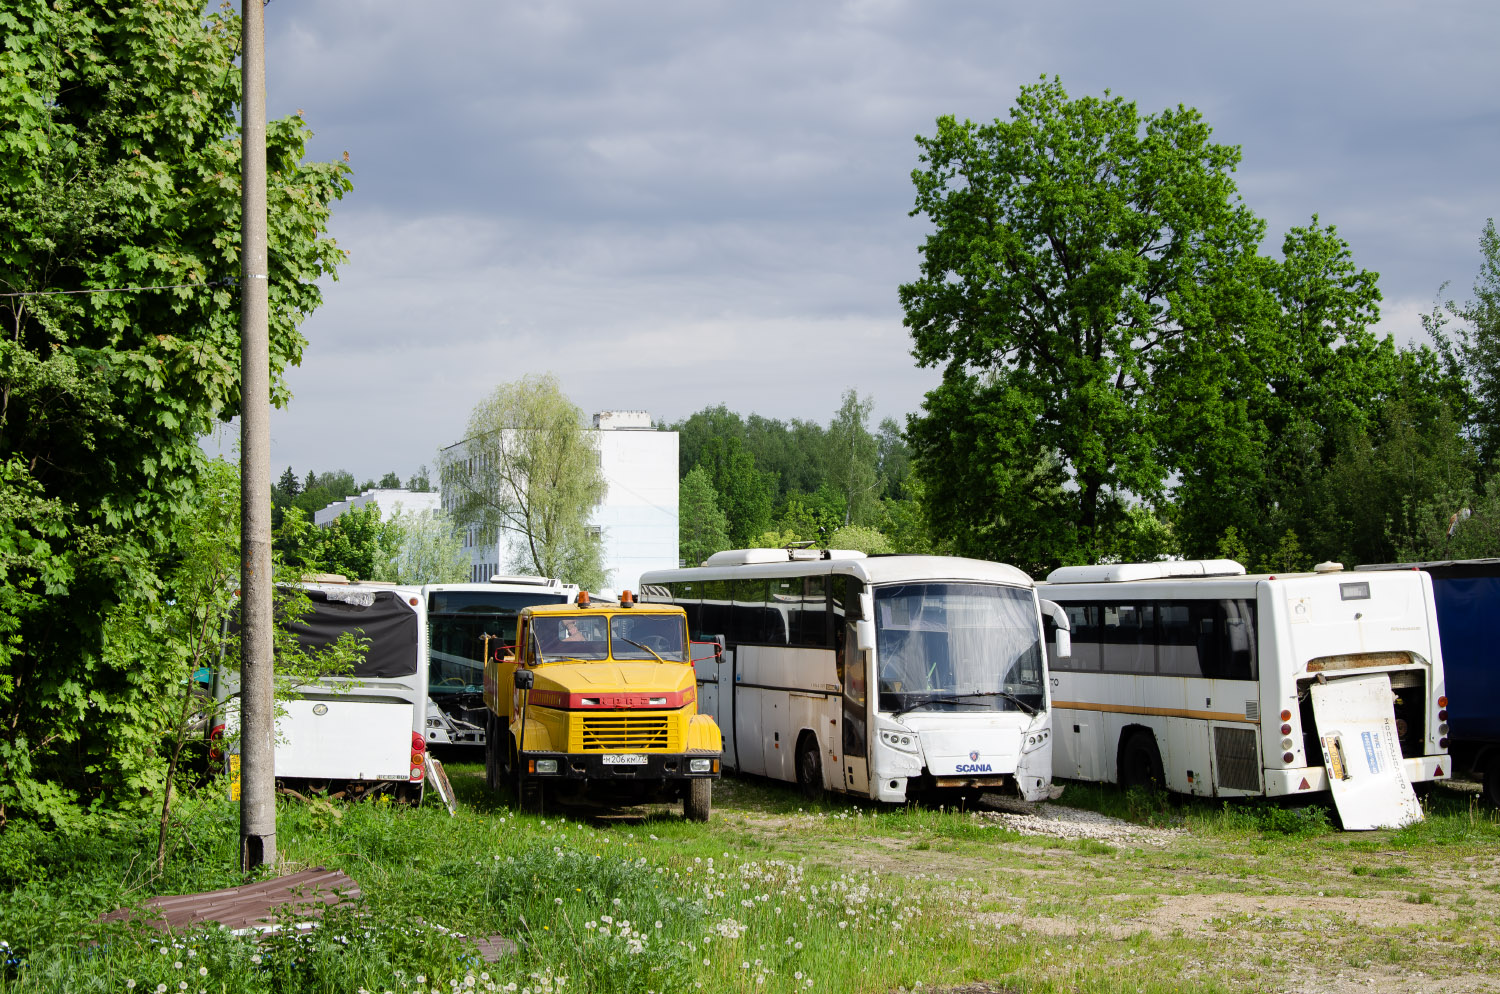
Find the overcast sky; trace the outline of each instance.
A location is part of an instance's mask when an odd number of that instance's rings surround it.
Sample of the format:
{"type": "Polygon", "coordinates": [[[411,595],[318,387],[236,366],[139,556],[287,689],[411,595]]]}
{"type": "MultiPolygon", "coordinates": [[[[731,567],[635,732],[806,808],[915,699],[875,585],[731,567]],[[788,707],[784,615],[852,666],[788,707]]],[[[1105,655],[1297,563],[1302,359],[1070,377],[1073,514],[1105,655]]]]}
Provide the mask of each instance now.
{"type": "Polygon", "coordinates": [[[1006,115],[1022,84],[1056,73],[1073,96],[1114,91],[1149,112],[1182,103],[1200,109],[1222,143],[1241,145],[1240,194],[1271,228],[1264,251],[1277,252],[1283,231],[1317,213],[1350,241],[1358,265],[1378,272],[1385,299],[1381,329],[1409,341],[1444,280],[1466,297],[1479,267],[1477,240],[1485,219],[1500,212],[1495,179],[1500,158],[1500,7],[1493,0],[1228,4],[1139,0],[1129,3],[896,2],[465,0],[277,0],[266,7],[269,114],[302,112],[315,133],[312,158],[352,157],[354,190],[336,208],[332,232],[351,257],[304,330],[309,342],[301,367],[289,373],[293,404],[272,416],[272,472],[347,469],[363,480],[393,469],[404,478],[461,435],[470,408],[497,383],[551,370],[583,410],[642,409],[670,421],[720,401],[738,412],[827,422],[847,387],[875,397],[877,418],[915,412],[938,374],[913,364],[895,290],[915,276],[924,221],[910,217],[915,141],[943,113],[985,122],[1006,115]]]}

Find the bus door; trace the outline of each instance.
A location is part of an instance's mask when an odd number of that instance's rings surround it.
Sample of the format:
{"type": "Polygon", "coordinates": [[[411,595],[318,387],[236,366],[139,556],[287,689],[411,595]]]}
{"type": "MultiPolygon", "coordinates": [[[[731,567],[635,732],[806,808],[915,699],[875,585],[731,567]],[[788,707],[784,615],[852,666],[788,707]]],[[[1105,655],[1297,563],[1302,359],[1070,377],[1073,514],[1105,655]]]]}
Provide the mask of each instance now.
{"type": "Polygon", "coordinates": [[[842,721],[843,784],[846,791],[861,794],[870,793],[868,754],[868,731],[871,726],[868,673],[870,652],[860,650],[856,623],[848,620],[838,653],[841,682],[843,686],[842,721]]]}

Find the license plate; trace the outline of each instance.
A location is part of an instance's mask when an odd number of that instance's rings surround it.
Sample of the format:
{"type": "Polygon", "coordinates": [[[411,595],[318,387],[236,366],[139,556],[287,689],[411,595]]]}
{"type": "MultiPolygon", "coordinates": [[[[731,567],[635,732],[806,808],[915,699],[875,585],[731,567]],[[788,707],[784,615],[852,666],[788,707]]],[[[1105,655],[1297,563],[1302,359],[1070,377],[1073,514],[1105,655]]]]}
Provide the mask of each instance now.
{"type": "Polygon", "coordinates": [[[646,756],[642,754],[603,754],[602,759],[603,765],[645,765],[648,761],[646,756]]]}

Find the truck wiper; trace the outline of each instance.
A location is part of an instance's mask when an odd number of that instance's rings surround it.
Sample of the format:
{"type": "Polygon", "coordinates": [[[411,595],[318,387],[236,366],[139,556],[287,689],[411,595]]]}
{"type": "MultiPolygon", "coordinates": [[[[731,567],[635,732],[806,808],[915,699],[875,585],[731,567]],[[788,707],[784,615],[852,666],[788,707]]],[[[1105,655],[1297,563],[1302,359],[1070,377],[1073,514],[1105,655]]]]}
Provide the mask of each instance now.
{"type": "Polygon", "coordinates": [[[657,661],[665,663],[666,661],[657,653],[652,649],[647,646],[626,637],[617,634],[616,637],[651,654],[657,661]]]}
{"type": "Polygon", "coordinates": [[[972,706],[983,706],[971,700],[972,698],[993,697],[1001,697],[1015,704],[1028,715],[1034,716],[1039,711],[1017,696],[1005,691],[994,691],[973,692],[958,694],[935,694],[919,699],[892,713],[896,717],[925,706],[940,702],[951,701],[968,704],[972,706]]]}

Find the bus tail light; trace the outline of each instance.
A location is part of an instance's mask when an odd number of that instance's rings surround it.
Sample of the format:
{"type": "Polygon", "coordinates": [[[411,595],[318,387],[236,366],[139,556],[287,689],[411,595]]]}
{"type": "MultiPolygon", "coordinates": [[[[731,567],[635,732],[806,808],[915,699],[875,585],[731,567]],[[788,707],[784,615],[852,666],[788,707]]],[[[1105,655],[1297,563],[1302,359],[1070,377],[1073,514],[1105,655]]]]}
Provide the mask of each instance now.
{"type": "Polygon", "coordinates": [[[412,735],[409,779],[413,782],[420,782],[425,777],[424,770],[426,745],[421,733],[413,731],[412,735]]]}
{"type": "Polygon", "coordinates": [[[1294,761],[1295,757],[1292,752],[1286,752],[1283,756],[1283,763],[1290,766],[1294,761]]]}
{"type": "Polygon", "coordinates": [[[1292,716],[1291,710],[1282,710],[1280,717],[1283,722],[1289,722],[1292,716]]]}
{"type": "Polygon", "coordinates": [[[1446,696],[1440,696],[1437,701],[1439,708],[1446,708],[1448,705],[1448,700],[1446,696]]]}

